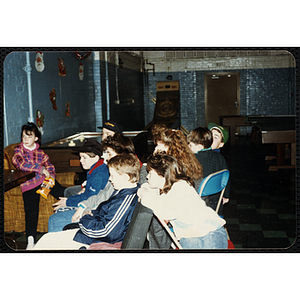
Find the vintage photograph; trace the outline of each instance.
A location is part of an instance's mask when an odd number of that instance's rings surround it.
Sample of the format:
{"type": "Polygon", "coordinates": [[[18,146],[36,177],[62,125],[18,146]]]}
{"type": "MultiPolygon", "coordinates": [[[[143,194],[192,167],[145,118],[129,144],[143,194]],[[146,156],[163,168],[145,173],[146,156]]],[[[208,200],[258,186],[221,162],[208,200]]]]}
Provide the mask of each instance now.
{"type": "Polygon", "coordinates": [[[144,252],[268,252],[273,251],[292,252],[295,246],[297,229],[296,192],[296,48],[127,48],[58,48],[2,49],[3,65],[3,137],[4,179],[3,222],[6,252],[43,252],[60,251],[125,253],[129,251],[144,252]]]}

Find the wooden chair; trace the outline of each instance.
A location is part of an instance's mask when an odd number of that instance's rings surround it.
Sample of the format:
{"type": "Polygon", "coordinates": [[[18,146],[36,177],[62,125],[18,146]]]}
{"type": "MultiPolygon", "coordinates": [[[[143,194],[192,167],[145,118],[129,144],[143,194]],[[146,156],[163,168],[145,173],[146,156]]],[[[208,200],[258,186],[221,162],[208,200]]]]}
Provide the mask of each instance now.
{"type": "MultiPolygon", "coordinates": [[[[21,232],[25,231],[25,216],[23,200],[22,194],[20,186],[18,186],[4,193],[4,232],[10,232],[14,231],[17,232],[21,232]]],[[[48,232],[48,220],[50,216],[54,213],[53,210],[52,204],[58,201],[50,194],[47,199],[40,197],[39,212],[39,217],[37,229],[38,232],[48,232]]],[[[16,143],[7,146],[4,150],[4,170],[10,169],[16,170],[15,166],[12,163],[12,158],[14,154],[14,148],[20,143],[16,143]]],[[[71,172],[67,173],[57,173],[56,178],[61,185],[66,186],[71,186],[75,184],[76,173],[71,172]]]]}

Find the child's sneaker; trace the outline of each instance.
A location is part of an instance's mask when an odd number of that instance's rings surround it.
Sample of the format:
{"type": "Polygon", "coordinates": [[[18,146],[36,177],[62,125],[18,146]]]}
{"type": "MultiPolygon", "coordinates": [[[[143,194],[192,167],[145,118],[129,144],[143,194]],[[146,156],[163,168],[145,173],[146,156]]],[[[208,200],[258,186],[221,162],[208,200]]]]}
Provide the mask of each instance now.
{"type": "Polygon", "coordinates": [[[34,240],[33,236],[29,236],[28,239],[28,243],[26,249],[27,250],[32,250],[34,248],[35,244],[34,245],[34,240]]]}

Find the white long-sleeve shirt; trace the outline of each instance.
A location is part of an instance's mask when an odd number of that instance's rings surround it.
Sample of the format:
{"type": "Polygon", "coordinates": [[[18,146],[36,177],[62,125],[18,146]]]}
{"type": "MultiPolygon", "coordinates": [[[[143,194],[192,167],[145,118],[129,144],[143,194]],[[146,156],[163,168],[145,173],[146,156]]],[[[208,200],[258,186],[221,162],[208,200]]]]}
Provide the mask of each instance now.
{"type": "Polygon", "coordinates": [[[174,230],[175,235],[179,239],[183,237],[187,238],[194,237],[201,237],[221,227],[226,223],[224,219],[220,218],[216,212],[212,208],[208,207],[204,201],[200,198],[195,189],[185,181],[181,180],[174,184],[168,193],[159,195],[159,191],[156,189],[150,189],[148,182],[141,186],[147,189],[141,196],[141,200],[142,204],[152,209],[157,216],[162,220],[170,220],[174,230]]]}

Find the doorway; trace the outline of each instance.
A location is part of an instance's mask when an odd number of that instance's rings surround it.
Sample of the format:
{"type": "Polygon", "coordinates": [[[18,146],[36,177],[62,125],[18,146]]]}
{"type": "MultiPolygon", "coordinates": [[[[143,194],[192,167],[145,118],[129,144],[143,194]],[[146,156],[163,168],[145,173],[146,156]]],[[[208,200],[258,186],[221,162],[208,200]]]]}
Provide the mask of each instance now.
{"type": "Polygon", "coordinates": [[[209,73],[205,74],[205,123],[206,127],[210,121],[220,125],[220,116],[225,116],[240,115],[240,87],[239,72],[217,72],[215,73],[209,73]]]}

